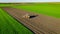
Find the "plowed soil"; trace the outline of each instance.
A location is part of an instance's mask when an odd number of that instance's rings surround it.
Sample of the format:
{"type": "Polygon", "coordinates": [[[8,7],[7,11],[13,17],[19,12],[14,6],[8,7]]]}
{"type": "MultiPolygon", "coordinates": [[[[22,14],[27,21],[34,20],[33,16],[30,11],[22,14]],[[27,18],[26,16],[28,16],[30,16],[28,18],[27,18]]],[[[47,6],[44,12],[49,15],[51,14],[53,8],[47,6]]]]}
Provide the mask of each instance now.
{"type": "Polygon", "coordinates": [[[22,23],[23,24],[30,29],[36,34],[60,34],[60,19],[49,16],[44,15],[40,14],[32,13],[24,10],[13,8],[4,7],[3,9],[7,12],[12,16],[22,23]],[[39,15],[37,16],[36,17],[31,19],[22,17],[27,14],[32,15],[39,15]]]}

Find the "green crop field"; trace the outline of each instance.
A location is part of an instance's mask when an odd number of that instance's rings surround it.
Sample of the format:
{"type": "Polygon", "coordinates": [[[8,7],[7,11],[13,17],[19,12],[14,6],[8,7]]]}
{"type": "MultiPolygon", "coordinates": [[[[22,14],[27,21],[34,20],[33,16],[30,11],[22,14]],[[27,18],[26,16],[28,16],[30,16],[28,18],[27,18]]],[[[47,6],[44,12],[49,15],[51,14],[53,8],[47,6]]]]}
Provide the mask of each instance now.
{"type": "Polygon", "coordinates": [[[46,15],[58,18],[60,18],[60,3],[40,3],[36,4],[38,3],[34,4],[35,3],[31,4],[21,4],[17,6],[12,6],[15,8],[26,10],[28,11],[37,13],[46,15]]]}
{"type": "MultiPolygon", "coordinates": [[[[0,9],[0,34],[33,34],[33,32],[32,32],[23,25],[17,21],[13,18],[1,8],[0,9]]],[[[0,7],[6,7],[11,5],[4,4],[0,4],[1,6],[0,7]]]]}

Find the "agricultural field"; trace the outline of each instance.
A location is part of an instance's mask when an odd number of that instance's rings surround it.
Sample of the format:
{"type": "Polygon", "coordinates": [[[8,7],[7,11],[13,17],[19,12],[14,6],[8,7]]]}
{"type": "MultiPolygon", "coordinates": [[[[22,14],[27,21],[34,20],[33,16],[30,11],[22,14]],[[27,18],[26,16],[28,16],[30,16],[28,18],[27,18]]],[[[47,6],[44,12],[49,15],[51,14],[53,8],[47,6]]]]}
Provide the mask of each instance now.
{"type": "Polygon", "coordinates": [[[31,31],[19,22],[16,20],[10,15],[1,8],[4,7],[10,7],[24,10],[36,13],[50,16],[57,18],[60,18],[59,14],[60,16],[60,3],[31,3],[23,4],[25,3],[18,4],[20,3],[16,4],[11,4],[13,3],[9,4],[11,3],[7,4],[2,4],[1,2],[0,7],[0,34],[33,34],[33,32],[31,31]]]}

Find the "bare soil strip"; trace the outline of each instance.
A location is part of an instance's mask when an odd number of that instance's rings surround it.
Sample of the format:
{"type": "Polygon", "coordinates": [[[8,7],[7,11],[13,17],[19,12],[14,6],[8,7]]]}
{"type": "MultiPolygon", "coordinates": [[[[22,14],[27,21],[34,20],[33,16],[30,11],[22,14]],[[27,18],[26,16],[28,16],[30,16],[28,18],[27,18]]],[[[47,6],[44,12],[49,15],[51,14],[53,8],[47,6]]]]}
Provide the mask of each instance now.
{"type": "Polygon", "coordinates": [[[3,8],[3,9],[15,18],[23,24],[30,29],[36,34],[60,34],[60,19],[51,17],[49,16],[44,15],[40,14],[33,13],[22,10],[14,8],[8,8],[7,7],[3,8]],[[39,15],[36,17],[31,19],[22,17],[27,14],[32,15],[39,15]]]}

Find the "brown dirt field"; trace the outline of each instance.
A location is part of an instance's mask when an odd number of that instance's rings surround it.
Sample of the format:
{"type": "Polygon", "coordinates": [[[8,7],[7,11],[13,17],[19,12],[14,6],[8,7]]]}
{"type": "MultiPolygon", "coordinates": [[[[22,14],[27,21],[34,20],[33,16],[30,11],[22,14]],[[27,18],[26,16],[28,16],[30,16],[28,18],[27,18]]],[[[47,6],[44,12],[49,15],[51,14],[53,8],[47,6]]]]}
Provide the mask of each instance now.
{"type": "Polygon", "coordinates": [[[4,8],[2,8],[12,16],[22,23],[23,24],[30,29],[36,34],[60,34],[60,19],[59,18],[55,18],[50,16],[39,14],[33,13],[26,11],[14,8],[10,8],[6,7],[4,8]],[[22,17],[26,14],[30,14],[29,15],[35,14],[33,15],[39,15],[36,17],[31,19],[25,18],[22,17]]]}

